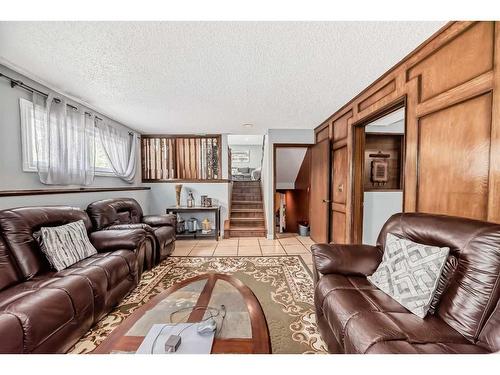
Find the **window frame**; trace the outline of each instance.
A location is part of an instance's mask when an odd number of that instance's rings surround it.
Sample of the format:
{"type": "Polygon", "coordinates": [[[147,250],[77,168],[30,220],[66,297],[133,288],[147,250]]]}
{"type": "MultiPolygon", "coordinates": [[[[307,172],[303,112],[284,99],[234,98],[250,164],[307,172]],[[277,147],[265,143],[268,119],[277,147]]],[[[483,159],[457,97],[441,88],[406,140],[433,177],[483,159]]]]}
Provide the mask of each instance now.
{"type": "MultiPolygon", "coordinates": [[[[33,103],[29,99],[23,98],[19,98],[20,117],[22,160],[22,168],[23,172],[32,173],[37,173],[38,169],[36,159],[36,151],[31,142],[35,135],[33,117],[33,103]]],[[[109,169],[98,167],[94,165],[95,175],[102,177],[118,177],[111,167],[109,169]]],[[[99,131],[96,127],[96,133],[95,146],[97,150],[98,145],[102,146],[100,139],[99,131]]]]}

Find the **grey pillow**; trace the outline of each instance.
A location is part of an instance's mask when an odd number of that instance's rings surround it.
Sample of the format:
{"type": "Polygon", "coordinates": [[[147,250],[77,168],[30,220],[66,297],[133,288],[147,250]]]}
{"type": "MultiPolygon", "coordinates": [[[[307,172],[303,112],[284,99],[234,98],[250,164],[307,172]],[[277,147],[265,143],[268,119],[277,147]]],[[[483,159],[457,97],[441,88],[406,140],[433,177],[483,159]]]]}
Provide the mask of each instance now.
{"type": "Polygon", "coordinates": [[[366,277],[370,282],[419,317],[424,318],[429,309],[435,293],[446,261],[449,253],[449,248],[443,248],[421,244],[397,237],[388,232],[382,261],[373,275],[366,277]]]}
{"type": "MultiPolygon", "coordinates": [[[[40,229],[42,244],[40,248],[47,258],[50,264],[58,271],[60,271],[83,259],[87,258],[97,253],[97,251],[88,238],[87,231],[83,219],[79,221],[56,227],[43,227],[40,229]]],[[[38,240],[40,244],[40,238],[38,235],[38,240]]],[[[35,240],[36,234],[34,233],[35,240]]]]}

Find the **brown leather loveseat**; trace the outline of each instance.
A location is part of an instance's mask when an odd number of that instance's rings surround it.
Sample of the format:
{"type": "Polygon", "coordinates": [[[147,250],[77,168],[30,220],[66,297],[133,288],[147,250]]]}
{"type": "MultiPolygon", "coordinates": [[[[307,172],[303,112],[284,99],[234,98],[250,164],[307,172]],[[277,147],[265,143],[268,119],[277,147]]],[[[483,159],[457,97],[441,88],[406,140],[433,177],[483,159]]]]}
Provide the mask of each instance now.
{"type": "Polygon", "coordinates": [[[500,351],[500,225],[491,223],[454,217],[413,213],[392,215],[380,232],[376,246],[323,244],[312,245],[315,272],[315,305],[320,332],[331,353],[487,353],[500,351]],[[458,264],[441,298],[434,315],[428,314],[423,320],[411,313],[387,295],[369,283],[365,276],[373,274],[381,261],[387,233],[391,233],[418,243],[450,248],[451,252],[458,260],[458,264]]]}
{"type": "Polygon", "coordinates": [[[175,247],[175,239],[176,215],[150,215],[144,216],[141,206],[136,200],[129,198],[117,198],[97,201],[89,205],[87,209],[88,214],[96,231],[112,229],[114,230],[131,229],[135,229],[139,228],[145,230],[150,243],[146,251],[145,258],[145,268],[149,269],[164,260],[171,254],[175,247]]]}
{"type": "Polygon", "coordinates": [[[137,254],[141,252],[146,244],[146,233],[143,229],[106,231],[91,233],[92,224],[85,211],[77,208],[55,206],[51,207],[27,207],[0,211],[0,353],[64,353],[99,320],[123,299],[138,284],[140,272],[137,254]],[[67,224],[82,219],[88,229],[90,240],[99,252],[59,272],[52,269],[33,236],[42,226],[57,226],[67,224]]]}

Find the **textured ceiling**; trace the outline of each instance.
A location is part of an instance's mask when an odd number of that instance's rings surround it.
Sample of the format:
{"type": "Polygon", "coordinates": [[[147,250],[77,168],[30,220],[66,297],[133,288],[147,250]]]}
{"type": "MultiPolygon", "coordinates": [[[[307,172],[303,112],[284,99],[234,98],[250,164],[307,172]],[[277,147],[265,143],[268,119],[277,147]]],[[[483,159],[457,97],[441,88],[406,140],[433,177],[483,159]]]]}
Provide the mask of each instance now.
{"type": "Polygon", "coordinates": [[[78,98],[105,114],[144,133],[264,133],[267,128],[313,128],[440,28],[445,22],[57,22],[0,22],[0,59],[9,64],[63,92],[78,98]],[[244,123],[253,123],[252,129],[242,128],[244,123]]]}

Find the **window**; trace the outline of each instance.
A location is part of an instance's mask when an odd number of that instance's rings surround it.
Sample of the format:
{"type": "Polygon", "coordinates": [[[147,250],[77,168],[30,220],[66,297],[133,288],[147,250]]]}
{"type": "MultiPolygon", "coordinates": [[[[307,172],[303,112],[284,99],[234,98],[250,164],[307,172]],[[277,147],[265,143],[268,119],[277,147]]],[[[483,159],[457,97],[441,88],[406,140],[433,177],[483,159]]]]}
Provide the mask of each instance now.
{"type": "Polygon", "coordinates": [[[142,158],[142,177],[144,182],[153,181],[160,181],[181,179],[182,180],[210,180],[221,179],[221,135],[201,136],[187,136],[142,136],[141,140],[142,158]]]}
{"type": "Polygon", "coordinates": [[[115,175],[115,174],[108,158],[104,150],[99,133],[99,129],[96,128],[95,152],[95,171],[96,175],[115,175]]]}
{"type": "MultiPolygon", "coordinates": [[[[33,103],[31,101],[21,98],[20,101],[21,128],[22,135],[23,171],[28,172],[37,172],[38,159],[36,152],[36,134],[40,135],[41,132],[35,132],[37,126],[40,129],[43,119],[41,118],[34,119],[33,103]]],[[[110,176],[115,175],[115,174],[103,148],[97,128],[96,127],[95,142],[95,175],[110,176]]]]}

